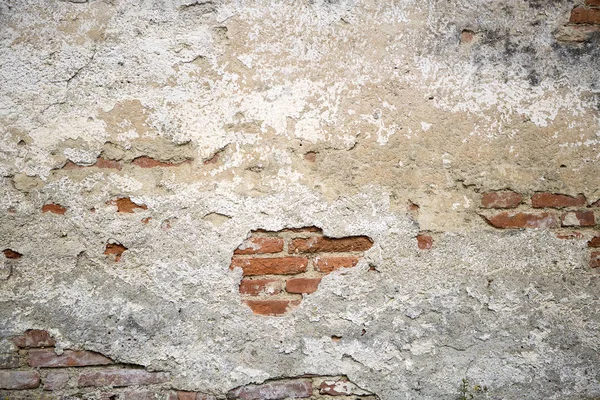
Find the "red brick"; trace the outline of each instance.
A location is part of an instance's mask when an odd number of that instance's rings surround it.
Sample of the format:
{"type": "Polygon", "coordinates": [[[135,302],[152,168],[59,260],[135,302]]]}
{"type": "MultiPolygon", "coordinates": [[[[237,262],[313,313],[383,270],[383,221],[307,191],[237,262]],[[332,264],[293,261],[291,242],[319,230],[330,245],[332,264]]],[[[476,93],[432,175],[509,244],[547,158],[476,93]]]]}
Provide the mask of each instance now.
{"type": "Polygon", "coordinates": [[[160,372],[149,372],[144,370],[134,369],[111,369],[83,373],[79,376],[78,383],[78,387],[99,387],[104,386],[123,387],[137,385],[142,385],[159,384],[167,381],[171,378],[168,373],[160,372]]]}
{"type": "Polygon", "coordinates": [[[240,284],[239,290],[240,294],[247,295],[251,295],[255,296],[263,294],[272,295],[276,295],[280,293],[283,289],[283,282],[275,279],[259,279],[253,280],[247,279],[243,279],[240,284]]]}
{"type": "Polygon", "coordinates": [[[422,250],[431,249],[433,246],[433,238],[429,235],[421,234],[417,236],[417,240],[418,248],[422,250]]]}
{"type": "Polygon", "coordinates": [[[588,247],[593,247],[595,248],[600,247],[600,236],[596,236],[591,239],[590,240],[588,243],[588,247]]]}
{"type": "Polygon", "coordinates": [[[60,390],[65,387],[69,380],[69,374],[62,372],[52,372],[47,375],[44,381],[43,390],[49,391],[60,390]]]}
{"type": "Polygon", "coordinates": [[[591,205],[593,207],[600,207],[600,199],[598,200],[591,205]]]}
{"type": "Polygon", "coordinates": [[[312,382],[307,379],[299,379],[292,381],[276,381],[259,385],[249,385],[234,389],[227,393],[227,398],[233,400],[279,400],[289,398],[307,398],[312,396],[312,382]]]}
{"type": "Polygon", "coordinates": [[[243,302],[250,307],[254,314],[276,316],[285,314],[289,308],[297,307],[301,302],[297,300],[247,300],[243,302]]]}
{"type": "Polygon", "coordinates": [[[323,395],[336,396],[340,396],[361,395],[366,393],[351,382],[344,378],[334,380],[326,380],[322,382],[319,388],[319,393],[323,395]]]}
{"type": "Polygon", "coordinates": [[[315,266],[318,271],[326,273],[329,273],[340,268],[350,268],[356,266],[359,260],[358,257],[317,257],[315,260],[315,266]]]}
{"type": "Polygon", "coordinates": [[[115,262],[119,262],[121,258],[123,253],[127,250],[127,248],[121,244],[117,243],[110,243],[106,245],[106,247],[104,253],[106,255],[112,256],[115,262]]]}
{"type": "Polygon", "coordinates": [[[177,400],[216,400],[215,396],[198,392],[194,392],[178,391],[177,394],[177,400]]]}
{"type": "Polygon", "coordinates": [[[40,374],[36,371],[0,371],[0,389],[16,390],[29,389],[33,389],[38,387],[40,383],[40,374]]]}
{"type": "Polygon", "coordinates": [[[595,8],[577,7],[572,10],[569,22],[575,24],[600,24],[600,9],[595,8]]]}
{"type": "Polygon", "coordinates": [[[117,205],[117,211],[121,213],[134,213],[134,210],[139,208],[140,209],[147,210],[148,207],[144,204],[138,204],[134,202],[128,197],[122,197],[124,198],[119,198],[115,200],[108,202],[108,204],[117,205]]]}
{"type": "Polygon", "coordinates": [[[234,252],[235,255],[262,254],[277,253],[283,251],[284,241],[280,238],[251,238],[246,240],[245,240],[243,244],[237,248],[234,252]]]}
{"type": "Polygon", "coordinates": [[[285,233],[321,233],[322,229],[315,226],[308,226],[310,227],[291,228],[287,228],[280,231],[280,232],[285,233]]]}
{"type": "Polygon", "coordinates": [[[163,162],[147,156],[142,156],[134,159],[131,163],[142,168],[166,167],[171,167],[178,166],[185,163],[190,163],[190,159],[182,162],[173,163],[175,162],[163,162]]]}
{"type": "Polygon", "coordinates": [[[102,157],[98,157],[94,165],[93,166],[98,168],[107,169],[114,169],[121,170],[122,168],[122,164],[118,161],[106,159],[102,157]]]}
{"type": "Polygon", "coordinates": [[[483,194],[481,203],[483,208],[505,209],[506,208],[515,208],[521,203],[523,198],[521,194],[511,191],[503,191],[499,192],[491,192],[483,194]]]}
{"type": "Polygon", "coordinates": [[[19,359],[17,354],[0,354],[0,369],[4,369],[17,368],[19,367],[19,359]]]}
{"type": "Polygon", "coordinates": [[[267,275],[271,274],[286,275],[292,275],[306,271],[308,260],[301,257],[258,258],[251,259],[247,258],[237,258],[233,257],[230,269],[238,267],[243,268],[243,276],[267,275]]]}
{"type": "Polygon", "coordinates": [[[562,234],[557,234],[556,237],[560,239],[570,240],[577,239],[583,239],[584,237],[584,235],[582,233],[578,232],[570,232],[572,233],[562,234]]]}
{"type": "Polygon", "coordinates": [[[3,252],[4,256],[9,259],[18,259],[22,257],[22,254],[18,252],[11,249],[4,249],[3,252]]]}
{"type": "Polygon", "coordinates": [[[113,364],[112,360],[98,353],[87,351],[79,351],[65,350],[61,355],[57,355],[53,349],[33,349],[29,351],[28,362],[29,366],[34,367],[76,367],[96,365],[102,365],[113,364]]]}
{"type": "MultiPolygon", "coordinates": [[[[120,400],[163,400],[167,399],[171,400],[176,400],[177,398],[175,393],[171,392],[168,393],[161,390],[131,390],[120,393],[117,398],[120,400]]],[[[107,399],[112,399],[115,397],[110,397],[107,399]]]]}
{"type": "Polygon", "coordinates": [[[543,208],[547,207],[552,208],[577,207],[586,206],[586,200],[585,196],[581,194],[575,197],[567,195],[561,194],[556,194],[544,192],[543,193],[536,193],[531,197],[532,203],[533,208],[543,208]]]}
{"type": "Polygon", "coordinates": [[[26,331],[23,335],[15,337],[12,340],[14,344],[18,347],[23,348],[46,347],[50,347],[55,345],[55,341],[47,331],[35,329],[31,329],[26,331]]]}
{"type": "Polygon", "coordinates": [[[586,0],[586,5],[591,6],[596,6],[600,7],[600,0],[586,0]]]}
{"type": "Polygon", "coordinates": [[[55,214],[64,215],[67,210],[67,209],[59,204],[50,203],[42,206],[42,213],[50,212],[55,214]]]}
{"type": "Polygon", "coordinates": [[[591,253],[590,266],[592,268],[600,268],[600,252],[593,252],[591,253]]]}
{"type": "Polygon", "coordinates": [[[286,291],[290,293],[307,294],[314,293],[318,288],[321,278],[295,278],[289,279],[286,283],[286,291]]]}
{"type": "Polygon", "coordinates": [[[577,211],[575,212],[570,212],[566,213],[561,216],[561,222],[562,226],[572,226],[589,227],[595,225],[595,219],[593,211],[577,211]]]}
{"type": "Polygon", "coordinates": [[[536,229],[551,228],[557,228],[560,224],[559,218],[554,213],[542,213],[536,214],[519,212],[515,213],[504,212],[490,217],[483,217],[493,226],[500,229],[521,228],[532,228],[536,229]]]}
{"type": "Polygon", "coordinates": [[[298,239],[294,239],[291,244],[289,250],[290,253],[299,253],[334,252],[345,252],[364,251],[370,249],[374,243],[366,236],[353,236],[355,237],[338,238],[316,237],[298,239]]]}

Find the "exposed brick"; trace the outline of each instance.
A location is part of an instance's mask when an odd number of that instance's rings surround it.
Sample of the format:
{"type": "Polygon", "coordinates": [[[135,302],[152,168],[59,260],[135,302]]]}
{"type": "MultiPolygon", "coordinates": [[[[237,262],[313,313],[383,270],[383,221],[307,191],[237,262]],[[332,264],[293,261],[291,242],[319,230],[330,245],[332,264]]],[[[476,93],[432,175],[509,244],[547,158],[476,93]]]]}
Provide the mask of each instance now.
{"type": "Polygon", "coordinates": [[[561,216],[561,222],[562,226],[572,226],[589,227],[595,225],[595,219],[593,211],[578,211],[576,212],[570,212],[566,213],[561,216]]]}
{"type": "Polygon", "coordinates": [[[239,292],[244,295],[251,295],[255,296],[263,294],[274,295],[281,293],[283,289],[283,282],[275,279],[258,279],[254,280],[244,279],[240,282],[239,292]]]}
{"type": "Polygon", "coordinates": [[[586,200],[585,196],[581,194],[575,197],[567,195],[561,194],[556,194],[543,192],[532,194],[532,206],[535,208],[543,208],[547,207],[552,208],[577,207],[586,206],[586,200]]]}
{"type": "Polygon", "coordinates": [[[211,395],[198,392],[181,391],[177,391],[177,400],[216,400],[216,397],[211,395]]]}
{"type": "Polygon", "coordinates": [[[148,224],[152,218],[150,217],[146,217],[142,219],[141,218],[141,222],[144,224],[148,224]]]}
{"type": "Polygon", "coordinates": [[[305,272],[307,267],[308,261],[307,259],[300,257],[259,258],[251,259],[233,257],[230,269],[238,267],[243,268],[243,276],[264,275],[274,274],[283,275],[290,275],[305,272]]]}
{"type": "Polygon", "coordinates": [[[104,253],[106,255],[112,256],[115,262],[119,262],[122,256],[122,255],[127,249],[126,247],[119,243],[108,243],[106,246],[104,253]]]}
{"type": "Polygon", "coordinates": [[[247,385],[230,391],[227,395],[227,399],[252,400],[277,400],[289,398],[309,398],[312,394],[312,382],[307,379],[299,379],[292,381],[278,381],[267,383],[260,385],[247,385]]]}
{"type": "Polygon", "coordinates": [[[364,236],[353,236],[355,237],[338,238],[316,237],[296,239],[293,240],[290,246],[289,253],[295,253],[340,252],[366,251],[372,247],[373,243],[368,237],[364,236]]]}
{"type": "Polygon", "coordinates": [[[600,252],[592,252],[591,255],[590,263],[590,267],[595,268],[600,268],[600,252]]]}
{"type": "Polygon", "coordinates": [[[93,166],[98,168],[107,169],[114,169],[121,170],[122,168],[122,164],[118,161],[106,159],[102,157],[98,157],[96,162],[93,166]]]}
{"type": "Polygon", "coordinates": [[[52,372],[47,375],[44,381],[43,390],[50,391],[60,390],[65,387],[69,380],[69,374],[62,372],[52,372]]]}
{"type": "Polygon", "coordinates": [[[499,192],[491,192],[483,194],[481,203],[483,208],[505,209],[506,208],[515,208],[521,203],[523,199],[522,195],[513,191],[503,191],[499,192]]]}
{"type": "Polygon", "coordinates": [[[178,166],[185,163],[190,163],[190,159],[182,162],[173,163],[175,162],[163,162],[147,156],[136,157],[131,163],[142,168],[166,167],[171,167],[178,166]]]}
{"type": "Polygon", "coordinates": [[[144,370],[132,369],[112,369],[89,372],[85,372],[80,375],[78,381],[78,386],[83,387],[99,387],[104,386],[123,387],[137,385],[159,384],[167,381],[171,378],[168,373],[160,372],[149,372],[144,370]]]}
{"type": "Polygon", "coordinates": [[[536,229],[551,228],[557,228],[560,224],[559,218],[554,213],[542,213],[536,214],[519,212],[515,213],[504,212],[490,217],[483,217],[493,226],[500,229],[523,228],[532,228],[536,229]]]}
{"type": "Polygon", "coordinates": [[[340,379],[334,380],[326,380],[322,382],[319,388],[319,393],[323,395],[336,396],[362,395],[367,393],[356,386],[356,385],[344,378],[340,379]]]}
{"type": "Polygon", "coordinates": [[[589,242],[588,243],[588,247],[592,247],[595,248],[600,247],[600,236],[596,236],[596,237],[591,238],[589,242]]]}
{"type": "Polygon", "coordinates": [[[418,248],[422,250],[431,249],[433,246],[433,238],[429,235],[423,234],[421,234],[417,236],[417,240],[418,248]]]}
{"type": "Polygon", "coordinates": [[[28,364],[32,367],[76,367],[96,365],[102,365],[113,364],[112,360],[98,353],[87,351],[81,351],[65,350],[61,355],[57,355],[53,349],[33,349],[29,351],[28,360],[28,364]]]}
{"type": "Polygon", "coordinates": [[[171,393],[167,393],[163,391],[159,390],[130,390],[119,394],[118,397],[119,400],[164,400],[166,399],[173,400],[177,399],[176,395],[171,393]]]}
{"type": "Polygon", "coordinates": [[[289,279],[286,283],[286,291],[290,293],[307,294],[314,293],[318,288],[321,278],[295,278],[289,279]]]}
{"type": "Polygon", "coordinates": [[[252,238],[245,240],[243,244],[237,248],[234,252],[235,255],[262,254],[277,253],[283,251],[284,243],[283,239],[279,238],[252,238]]]}
{"type": "Polygon", "coordinates": [[[46,347],[50,347],[55,345],[55,341],[47,331],[35,329],[30,329],[32,330],[27,330],[24,334],[13,338],[12,341],[17,347],[24,348],[46,347]]]}
{"type": "Polygon", "coordinates": [[[18,252],[11,249],[4,249],[3,252],[4,256],[9,259],[18,259],[22,257],[22,254],[18,252]]]}
{"type": "Polygon", "coordinates": [[[340,268],[350,268],[356,266],[359,260],[359,257],[317,257],[315,260],[315,266],[318,271],[326,273],[329,273],[340,268]]]}
{"type": "Polygon", "coordinates": [[[596,6],[600,7],[600,0],[586,0],[586,5],[591,6],[596,6]]]}
{"type": "Polygon", "coordinates": [[[59,204],[51,203],[42,206],[42,213],[50,212],[51,213],[62,215],[67,211],[67,209],[59,204]]]}
{"type": "Polygon", "coordinates": [[[600,207],[600,199],[591,204],[592,207],[600,207]]]}
{"type": "Polygon", "coordinates": [[[110,201],[109,204],[117,205],[117,211],[121,213],[134,213],[134,210],[137,209],[147,210],[148,207],[144,204],[138,204],[134,202],[128,197],[123,197],[115,200],[110,201]]]}
{"type": "Polygon", "coordinates": [[[247,300],[243,302],[250,307],[254,314],[267,315],[273,316],[285,314],[288,310],[288,308],[295,307],[299,305],[301,301],[295,300],[247,300]]]}
{"type": "Polygon", "coordinates": [[[4,369],[17,368],[19,367],[19,360],[18,355],[14,354],[0,354],[0,369],[4,369]]]}
{"type": "Polygon", "coordinates": [[[570,240],[577,239],[583,239],[584,237],[584,235],[582,233],[578,232],[570,232],[572,233],[561,234],[557,234],[556,237],[560,239],[570,240]]]}
{"type": "Polygon", "coordinates": [[[557,33],[557,40],[561,41],[574,42],[584,42],[590,39],[595,32],[600,32],[600,25],[574,25],[572,24],[561,27],[557,33]]]}
{"type": "Polygon", "coordinates": [[[281,232],[284,233],[318,233],[322,232],[322,229],[315,226],[309,226],[311,227],[291,228],[287,228],[282,230],[281,232]]]}
{"type": "Polygon", "coordinates": [[[15,371],[9,370],[7,371],[0,371],[0,389],[18,390],[27,389],[33,389],[38,387],[40,383],[40,374],[36,371],[15,371]]]}
{"type": "Polygon", "coordinates": [[[600,24],[600,9],[596,8],[577,7],[572,10],[569,22],[575,24],[600,24]]]}

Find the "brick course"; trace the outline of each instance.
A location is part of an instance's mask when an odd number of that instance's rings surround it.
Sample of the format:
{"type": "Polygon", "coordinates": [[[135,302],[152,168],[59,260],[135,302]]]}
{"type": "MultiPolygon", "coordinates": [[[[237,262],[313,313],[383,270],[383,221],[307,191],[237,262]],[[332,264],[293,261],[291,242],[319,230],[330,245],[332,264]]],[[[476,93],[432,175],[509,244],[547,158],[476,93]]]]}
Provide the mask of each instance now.
{"type": "Polygon", "coordinates": [[[324,236],[322,230],[316,227],[304,227],[300,228],[287,228],[277,232],[256,229],[233,253],[230,269],[241,268],[244,277],[240,283],[239,290],[242,300],[255,314],[273,316],[283,315],[299,305],[303,295],[309,295],[317,290],[323,276],[341,268],[350,268],[357,265],[364,252],[372,247],[373,241],[365,236],[352,236],[340,238],[332,238],[324,236]]]}

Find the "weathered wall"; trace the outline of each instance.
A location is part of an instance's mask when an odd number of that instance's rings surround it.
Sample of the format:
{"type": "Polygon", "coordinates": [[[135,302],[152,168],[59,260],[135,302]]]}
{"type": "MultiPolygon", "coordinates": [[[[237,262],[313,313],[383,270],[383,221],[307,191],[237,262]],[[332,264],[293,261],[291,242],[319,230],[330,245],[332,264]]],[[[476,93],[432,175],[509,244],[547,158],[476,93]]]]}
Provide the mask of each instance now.
{"type": "Polygon", "coordinates": [[[0,338],[0,395],[9,398],[140,398],[300,398],[456,399],[470,391],[478,399],[591,399],[600,397],[600,165],[600,2],[596,0],[424,0],[373,1],[369,0],[220,1],[186,0],[5,0],[0,2],[0,221],[0,338]]]}

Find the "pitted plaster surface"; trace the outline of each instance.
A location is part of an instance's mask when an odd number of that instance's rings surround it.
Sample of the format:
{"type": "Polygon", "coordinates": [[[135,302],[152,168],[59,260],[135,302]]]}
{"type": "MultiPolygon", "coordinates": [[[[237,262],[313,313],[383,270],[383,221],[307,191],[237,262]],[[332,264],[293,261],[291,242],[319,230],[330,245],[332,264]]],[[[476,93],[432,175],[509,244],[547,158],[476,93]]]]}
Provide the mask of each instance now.
{"type": "Polygon", "coordinates": [[[0,130],[1,216],[0,246],[24,255],[0,271],[0,306],[0,334],[10,337],[30,328],[49,329],[61,347],[94,349],[118,361],[171,371],[176,387],[220,395],[243,384],[306,374],[341,375],[383,399],[456,399],[462,378],[489,388],[488,399],[589,399],[600,397],[600,332],[598,272],[590,269],[583,242],[559,240],[547,230],[495,231],[476,214],[480,192],[510,188],[524,194],[543,190],[600,199],[599,38],[580,44],[557,42],[556,33],[566,22],[576,2],[500,1],[199,1],[91,0],[85,3],[52,0],[0,2],[0,130]],[[239,298],[240,270],[229,271],[232,253],[250,230],[320,226],[329,237],[368,235],[375,243],[357,267],[329,274],[299,308],[284,317],[254,316],[239,298]],[[125,195],[149,208],[124,215],[106,202],[125,195]],[[117,264],[103,255],[106,243],[116,241],[129,248],[117,264]],[[427,252],[417,250],[415,236],[421,230],[435,232],[435,246],[427,252]],[[181,166],[142,168],[130,162],[141,155],[181,166]],[[99,156],[123,162],[122,170],[91,167],[99,156]],[[64,216],[40,212],[45,203],[56,203],[68,208],[64,216]],[[475,31],[473,43],[459,44],[462,29],[475,31]],[[408,201],[420,205],[419,215],[406,211],[408,201]],[[69,160],[87,168],[60,169],[69,160]]]}

